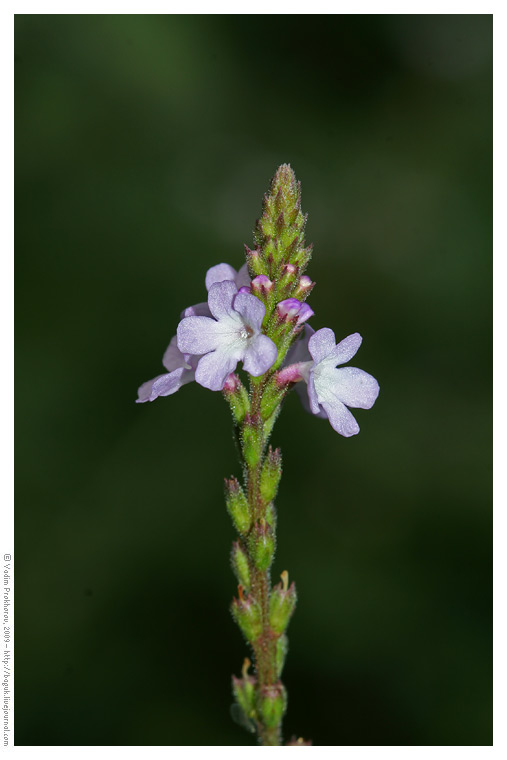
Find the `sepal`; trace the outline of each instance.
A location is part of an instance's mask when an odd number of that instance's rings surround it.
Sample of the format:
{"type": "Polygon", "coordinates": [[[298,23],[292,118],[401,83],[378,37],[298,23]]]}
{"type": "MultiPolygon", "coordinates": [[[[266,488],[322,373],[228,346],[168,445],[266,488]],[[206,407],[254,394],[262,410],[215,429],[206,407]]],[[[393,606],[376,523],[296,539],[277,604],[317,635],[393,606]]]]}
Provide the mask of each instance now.
{"type": "Polygon", "coordinates": [[[315,284],[308,276],[304,275],[300,278],[296,289],[294,292],[294,297],[300,301],[305,301],[308,296],[313,289],[315,284]]]}
{"type": "Polygon", "coordinates": [[[255,525],[250,537],[252,555],[257,569],[261,571],[267,570],[270,566],[273,559],[275,548],[275,540],[273,531],[268,522],[264,521],[255,525]]]}
{"type": "Polygon", "coordinates": [[[269,728],[275,728],[279,725],[287,706],[287,700],[286,691],[280,682],[271,686],[262,687],[259,697],[259,710],[263,724],[269,728]]]}
{"type": "Polygon", "coordinates": [[[241,432],[242,449],[244,459],[247,465],[254,468],[258,463],[261,457],[262,441],[262,433],[259,427],[257,419],[252,418],[248,413],[245,417],[241,432]]]}
{"type": "Polygon", "coordinates": [[[262,633],[262,613],[261,608],[257,601],[249,597],[243,596],[243,589],[240,584],[238,587],[238,594],[239,598],[234,598],[231,607],[231,611],[234,618],[246,639],[252,643],[256,641],[262,633]]]}
{"type": "Polygon", "coordinates": [[[277,676],[279,679],[282,673],[285,662],[286,657],[288,650],[288,639],[286,634],[282,634],[276,641],[276,662],[277,676]]]}
{"type": "Polygon", "coordinates": [[[282,467],[281,452],[279,448],[273,449],[269,446],[268,452],[265,458],[260,480],[260,493],[263,500],[266,503],[272,502],[276,495],[282,474],[282,467]]]}
{"type": "Polygon", "coordinates": [[[242,423],[246,415],[250,410],[250,401],[247,391],[237,374],[231,373],[227,378],[223,390],[223,395],[229,404],[235,421],[238,425],[242,423]]]}
{"type": "Polygon", "coordinates": [[[294,611],[297,599],[295,585],[293,582],[288,588],[288,573],[285,571],[281,574],[282,582],[273,588],[270,598],[269,621],[271,629],[278,634],[282,634],[285,630],[294,611]]]}
{"type": "Polygon", "coordinates": [[[248,592],[250,591],[251,580],[250,577],[250,571],[247,553],[241,544],[237,541],[232,544],[231,559],[231,563],[235,574],[239,584],[248,592]]]}
{"type": "Polygon", "coordinates": [[[242,677],[238,678],[232,675],[232,683],[233,693],[236,701],[239,706],[248,720],[256,720],[256,698],[255,691],[257,680],[255,677],[248,675],[248,670],[251,664],[249,659],[245,658],[242,670],[242,677]]]}
{"type": "Polygon", "coordinates": [[[232,520],[237,531],[243,535],[247,533],[251,526],[251,517],[248,502],[243,490],[235,477],[229,479],[225,479],[226,501],[227,510],[232,520]]]}

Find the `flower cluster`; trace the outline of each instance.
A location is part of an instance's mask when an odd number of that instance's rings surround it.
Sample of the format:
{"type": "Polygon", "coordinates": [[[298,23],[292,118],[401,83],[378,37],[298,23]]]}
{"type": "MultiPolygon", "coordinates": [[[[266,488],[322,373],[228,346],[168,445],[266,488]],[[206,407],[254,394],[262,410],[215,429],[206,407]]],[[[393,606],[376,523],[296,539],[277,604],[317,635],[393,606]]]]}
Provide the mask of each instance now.
{"type": "Polygon", "coordinates": [[[300,190],[293,180],[290,168],[281,167],[273,182],[271,196],[266,196],[264,214],[257,224],[256,249],[247,249],[247,261],[238,271],[223,262],[208,270],[205,278],[208,300],[183,310],[176,334],[171,340],[162,360],[167,372],[139,386],[137,403],[141,403],[172,394],[193,380],[212,391],[221,391],[239,363],[251,377],[273,377],[278,387],[285,390],[297,384],[305,408],[315,415],[328,418],[333,429],[347,438],[359,432],[359,426],[347,407],[370,409],[379,394],[379,384],[370,374],[353,367],[337,367],[348,362],[356,353],[363,339],[356,332],[337,344],[332,330],[325,328],[315,331],[306,323],[315,314],[305,300],[315,284],[302,273],[311,255],[311,247],[303,248],[303,234],[305,219],[300,210],[300,190]]]}
{"type": "MultiPolygon", "coordinates": [[[[238,272],[229,264],[220,264],[208,270],[205,280],[209,301],[185,308],[176,335],[172,338],[161,362],[168,371],[141,385],[138,391],[138,403],[154,400],[158,397],[171,395],[184,385],[194,380],[204,387],[215,391],[222,390],[228,377],[241,361],[246,372],[255,378],[265,374],[274,364],[278,355],[277,344],[261,331],[267,307],[253,294],[263,289],[267,293],[272,282],[263,274],[250,281],[246,263],[238,272]]],[[[363,338],[356,332],[337,344],[332,330],[324,327],[316,332],[306,323],[304,333],[292,346],[276,379],[280,386],[303,382],[297,387],[305,390],[300,394],[304,407],[315,415],[328,418],[333,428],[346,438],[359,432],[359,426],[347,407],[370,409],[379,394],[379,385],[371,375],[354,367],[336,368],[350,361],[360,347],[363,338]]],[[[292,321],[298,328],[315,314],[309,305],[293,297],[277,303],[275,312],[279,321],[292,321]]]]}

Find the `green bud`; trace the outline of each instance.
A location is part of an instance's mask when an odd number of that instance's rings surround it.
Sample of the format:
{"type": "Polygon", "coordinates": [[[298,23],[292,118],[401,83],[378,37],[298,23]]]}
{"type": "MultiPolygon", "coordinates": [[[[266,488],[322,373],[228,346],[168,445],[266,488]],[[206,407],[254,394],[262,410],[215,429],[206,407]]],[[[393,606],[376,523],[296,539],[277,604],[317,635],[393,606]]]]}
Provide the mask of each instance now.
{"type": "Polygon", "coordinates": [[[284,713],[286,709],[286,694],[285,690],[279,681],[276,685],[264,687],[260,695],[259,704],[262,721],[267,728],[275,728],[279,725],[284,713]]]}
{"type": "Polygon", "coordinates": [[[291,616],[295,608],[297,597],[294,582],[288,588],[288,574],[285,570],[281,575],[283,584],[282,582],[273,588],[270,598],[269,615],[269,621],[271,629],[278,634],[282,634],[287,627],[291,616]]]}
{"type": "Polygon", "coordinates": [[[266,521],[274,531],[276,527],[276,522],[277,518],[276,511],[274,504],[270,503],[267,507],[265,513],[265,517],[266,521]]]}
{"type": "Polygon", "coordinates": [[[279,448],[274,450],[269,446],[268,452],[265,458],[261,474],[260,483],[260,493],[263,500],[266,503],[273,501],[276,495],[281,477],[282,473],[281,452],[279,448]]]}
{"type": "Polygon", "coordinates": [[[249,530],[251,526],[251,518],[249,506],[244,492],[236,478],[232,477],[231,479],[225,479],[226,497],[226,502],[227,510],[232,520],[237,531],[241,534],[246,534],[249,530]]]}
{"type": "Polygon", "coordinates": [[[301,258],[300,253],[304,248],[304,230],[306,218],[301,211],[301,194],[300,185],[296,180],[294,173],[289,165],[284,164],[278,168],[271,182],[270,189],[264,198],[262,215],[257,224],[255,235],[256,243],[260,251],[261,256],[269,267],[271,279],[274,279],[276,274],[278,280],[284,265],[289,264],[297,265],[301,258]]]}
{"type": "Polygon", "coordinates": [[[301,248],[296,252],[292,258],[292,262],[299,266],[300,273],[303,273],[307,266],[311,258],[313,249],[313,244],[311,244],[305,248],[301,248]]]}
{"type": "Polygon", "coordinates": [[[234,598],[231,609],[233,617],[247,640],[252,643],[258,639],[262,632],[262,613],[260,605],[254,600],[249,597],[244,597],[242,587],[238,586],[239,599],[234,598]]]}
{"type": "Polygon", "coordinates": [[[250,410],[250,401],[246,389],[239,378],[236,374],[232,374],[227,377],[223,390],[223,393],[230,406],[236,424],[241,424],[247,414],[250,410]]]}
{"type": "Polygon", "coordinates": [[[272,415],[283,399],[287,391],[287,387],[281,387],[277,384],[275,379],[272,379],[267,385],[264,390],[262,396],[260,408],[261,415],[264,420],[266,420],[272,415]]]}
{"type": "Polygon", "coordinates": [[[254,677],[248,675],[248,670],[251,664],[249,659],[245,658],[242,670],[242,678],[232,677],[233,694],[237,702],[247,719],[251,720],[255,720],[256,716],[255,693],[255,689],[257,681],[254,677]]]}
{"type": "Polygon", "coordinates": [[[287,635],[283,634],[276,640],[276,659],[277,677],[280,678],[284,666],[286,657],[288,650],[288,640],[287,635]]]}
{"type": "Polygon", "coordinates": [[[261,457],[262,445],[262,435],[261,430],[256,421],[247,414],[244,421],[241,432],[242,449],[245,462],[249,467],[256,467],[261,457]]]}
{"type": "Polygon", "coordinates": [[[249,272],[252,279],[261,274],[268,275],[269,273],[268,269],[260,254],[260,251],[256,249],[252,250],[245,245],[246,256],[249,272]]]}
{"type": "Polygon", "coordinates": [[[264,436],[264,440],[266,443],[270,436],[275,422],[280,412],[281,406],[276,406],[275,410],[271,416],[264,422],[263,432],[264,436]]]}
{"type": "Polygon", "coordinates": [[[247,553],[239,542],[234,542],[232,547],[231,556],[231,563],[238,582],[248,593],[250,589],[250,572],[247,553]]]}
{"type": "Polygon", "coordinates": [[[251,546],[251,551],[255,564],[256,568],[262,571],[267,570],[270,566],[273,559],[275,547],[275,541],[273,531],[267,522],[263,522],[255,525],[250,538],[251,546]]]}

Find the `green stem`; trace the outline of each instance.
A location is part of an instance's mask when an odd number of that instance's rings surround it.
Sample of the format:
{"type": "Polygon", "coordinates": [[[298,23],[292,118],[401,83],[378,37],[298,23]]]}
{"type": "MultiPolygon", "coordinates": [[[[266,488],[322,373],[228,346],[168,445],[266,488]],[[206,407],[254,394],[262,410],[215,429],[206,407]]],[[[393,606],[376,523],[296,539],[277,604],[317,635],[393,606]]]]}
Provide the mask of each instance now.
{"type": "MultiPolygon", "coordinates": [[[[262,633],[253,645],[257,675],[257,701],[259,702],[262,694],[275,686],[281,686],[276,670],[276,641],[278,637],[272,632],[269,623],[269,603],[271,583],[270,571],[257,569],[254,560],[249,551],[250,566],[252,581],[252,593],[259,603],[262,611],[262,633]]],[[[266,444],[265,436],[261,434],[259,438],[259,456],[257,465],[246,468],[247,475],[249,507],[254,518],[254,527],[266,519],[266,508],[260,495],[260,476],[266,444]]],[[[259,740],[263,746],[279,746],[281,742],[281,718],[274,727],[266,725],[259,710],[257,723],[259,740]]],[[[260,408],[263,386],[254,382],[251,400],[251,417],[258,420],[259,426],[263,426],[260,414],[260,408]]]]}

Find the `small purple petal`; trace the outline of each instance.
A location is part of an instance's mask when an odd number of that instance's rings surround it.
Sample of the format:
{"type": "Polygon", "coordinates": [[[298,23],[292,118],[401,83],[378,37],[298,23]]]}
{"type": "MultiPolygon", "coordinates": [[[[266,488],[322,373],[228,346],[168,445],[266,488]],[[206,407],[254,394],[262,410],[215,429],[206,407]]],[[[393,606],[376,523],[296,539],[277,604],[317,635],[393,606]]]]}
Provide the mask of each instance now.
{"type": "Polygon", "coordinates": [[[320,410],[320,407],[315,386],[313,372],[310,372],[308,382],[308,396],[311,412],[314,414],[318,414],[320,410]]]}
{"type": "Polygon", "coordinates": [[[273,365],[277,357],[277,348],[273,341],[265,335],[261,334],[254,338],[252,338],[247,348],[243,362],[243,367],[246,372],[255,377],[262,375],[273,365]]]}
{"type": "Polygon", "coordinates": [[[250,277],[247,263],[245,263],[240,269],[237,274],[235,278],[235,282],[238,288],[238,290],[242,287],[249,287],[250,283],[250,277]]]}
{"type": "Polygon", "coordinates": [[[322,405],[329,419],[331,425],[335,431],[345,437],[350,437],[359,433],[360,428],[357,422],[347,407],[337,398],[322,404],[322,405]]]}
{"type": "Polygon", "coordinates": [[[160,396],[166,396],[171,395],[177,391],[185,384],[194,380],[194,371],[181,367],[169,373],[161,375],[143,384],[138,390],[138,398],[135,403],[142,403],[148,401],[153,401],[160,396]]]}
{"type": "Polygon", "coordinates": [[[195,374],[193,370],[189,370],[181,367],[166,375],[159,377],[153,384],[152,393],[149,400],[152,401],[159,396],[166,396],[171,395],[177,391],[185,384],[194,380],[195,374]]]}
{"type": "Polygon", "coordinates": [[[305,323],[303,335],[291,346],[284,362],[284,366],[288,364],[311,361],[312,358],[309,352],[308,347],[309,340],[315,331],[310,325],[306,324],[305,323]]]}
{"type": "Polygon", "coordinates": [[[234,282],[238,274],[233,267],[225,263],[221,263],[209,269],[206,274],[205,281],[206,289],[209,291],[212,285],[218,282],[221,282],[229,280],[234,282]]]}
{"type": "Polygon", "coordinates": [[[169,345],[166,350],[163,357],[162,362],[165,368],[170,372],[182,367],[190,368],[190,366],[186,360],[186,358],[179,349],[177,343],[177,338],[175,335],[171,340],[169,345]]]}
{"type": "Polygon", "coordinates": [[[138,398],[136,399],[136,403],[143,403],[149,401],[151,395],[154,382],[166,375],[159,375],[151,380],[144,383],[138,388],[138,398]]]}
{"type": "Polygon", "coordinates": [[[316,364],[324,359],[334,350],[336,343],[334,332],[329,328],[321,328],[312,335],[309,341],[308,346],[310,353],[316,364]]]}
{"type": "Polygon", "coordinates": [[[234,303],[234,308],[236,312],[242,316],[246,324],[252,328],[256,332],[260,332],[262,323],[265,313],[265,305],[257,298],[254,295],[245,293],[238,293],[235,298],[234,303]]]}
{"type": "Polygon", "coordinates": [[[237,359],[232,355],[224,351],[214,351],[207,354],[201,358],[197,366],[195,377],[196,381],[201,385],[211,390],[217,391],[222,389],[229,374],[234,371],[237,364],[237,359]]]}
{"type": "Polygon", "coordinates": [[[318,411],[313,413],[310,405],[309,394],[308,386],[304,383],[297,383],[295,387],[297,393],[301,401],[303,407],[307,412],[315,415],[320,418],[327,419],[327,415],[325,411],[318,406],[318,411]]]}
{"type": "Polygon", "coordinates": [[[215,350],[220,343],[220,331],[219,324],[213,319],[208,317],[190,316],[182,320],[179,324],[177,330],[177,341],[178,347],[182,353],[200,355],[215,350]]]}
{"type": "Polygon", "coordinates": [[[181,314],[180,317],[182,320],[184,317],[195,316],[206,316],[210,317],[211,313],[207,302],[203,302],[186,308],[181,314]]]}
{"type": "Polygon", "coordinates": [[[379,393],[379,385],[377,381],[374,377],[360,369],[353,367],[347,367],[333,370],[334,377],[337,379],[332,388],[334,394],[346,405],[353,408],[371,409],[377,398],[379,393]]]}
{"type": "Polygon", "coordinates": [[[212,316],[219,320],[225,317],[234,317],[233,300],[237,293],[237,289],[234,282],[227,280],[212,285],[209,290],[208,303],[212,316]]]}
{"type": "Polygon", "coordinates": [[[362,342],[362,337],[359,333],[355,333],[348,336],[339,343],[336,346],[331,353],[328,358],[332,358],[334,366],[348,362],[357,352],[362,342]]]}
{"type": "Polygon", "coordinates": [[[308,304],[303,303],[299,311],[297,323],[299,326],[305,322],[314,315],[314,312],[308,304]]]}

